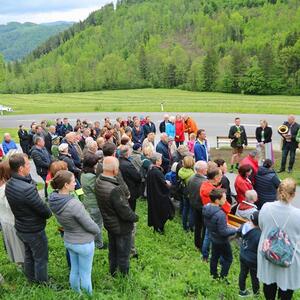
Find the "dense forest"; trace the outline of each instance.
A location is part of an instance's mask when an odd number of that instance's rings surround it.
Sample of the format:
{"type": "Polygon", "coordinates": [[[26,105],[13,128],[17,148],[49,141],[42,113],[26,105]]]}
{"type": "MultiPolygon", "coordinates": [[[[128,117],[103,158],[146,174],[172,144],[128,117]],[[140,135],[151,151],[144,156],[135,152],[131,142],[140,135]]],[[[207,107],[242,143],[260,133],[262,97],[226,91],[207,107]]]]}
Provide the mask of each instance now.
{"type": "Polygon", "coordinates": [[[218,91],[232,93],[263,94],[300,94],[300,2],[296,0],[185,0],[119,0],[116,6],[109,4],[94,12],[83,22],[75,24],[67,30],[51,38],[21,61],[6,64],[0,59],[0,92],[5,93],[37,93],[87,91],[106,89],[125,89],[149,87],[158,88],[178,88],[196,91],[218,91]]]}
{"type": "Polygon", "coordinates": [[[63,31],[73,24],[69,22],[57,22],[41,24],[36,24],[27,22],[25,23],[11,22],[5,25],[0,25],[0,51],[3,55],[6,61],[11,61],[21,59],[27,55],[44,42],[50,37],[59,33],[63,31]]]}

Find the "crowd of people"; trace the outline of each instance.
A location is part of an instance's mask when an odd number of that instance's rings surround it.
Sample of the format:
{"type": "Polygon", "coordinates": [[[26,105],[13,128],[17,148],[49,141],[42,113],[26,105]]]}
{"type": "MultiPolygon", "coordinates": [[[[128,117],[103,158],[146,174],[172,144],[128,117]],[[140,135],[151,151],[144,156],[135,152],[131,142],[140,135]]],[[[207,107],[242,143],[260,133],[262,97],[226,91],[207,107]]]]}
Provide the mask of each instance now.
{"type": "MultiPolygon", "coordinates": [[[[124,275],[128,274],[130,267],[130,258],[138,258],[139,254],[135,245],[138,217],[136,210],[138,199],[147,200],[148,214],[148,226],[153,227],[155,233],[164,235],[166,222],[173,219],[178,208],[184,232],[194,232],[194,244],[204,263],[209,261],[211,277],[228,282],[227,278],[233,259],[230,240],[237,236],[240,242],[239,296],[246,297],[250,294],[246,287],[246,277],[250,273],[254,296],[259,294],[259,282],[263,282],[263,291],[266,299],[275,299],[277,291],[280,299],[292,299],[293,292],[300,287],[300,252],[297,248],[297,243],[300,238],[300,228],[297,224],[300,210],[290,205],[296,194],[296,182],[291,179],[280,180],[274,168],[274,157],[272,147],[272,129],[264,119],[256,130],[257,147],[246,156],[241,156],[247,143],[246,131],[239,118],[235,118],[235,124],[230,128],[228,136],[233,150],[230,171],[237,169],[238,173],[231,185],[227,172],[227,166],[224,158],[212,158],[205,129],[199,129],[195,121],[188,115],[166,116],[159,125],[159,133],[150,117],[117,118],[114,122],[107,117],[101,126],[100,122],[77,121],[74,128],[67,118],[59,119],[52,125],[43,120],[40,124],[33,122],[29,132],[21,125],[18,132],[22,152],[8,133],[4,134],[2,146],[4,160],[0,163],[0,221],[6,250],[10,259],[21,267],[30,283],[48,283],[48,243],[45,229],[47,220],[54,214],[66,251],[66,258],[70,271],[70,287],[76,291],[92,294],[91,274],[95,249],[104,249],[108,246],[110,275],[115,276],[118,272],[124,275]],[[43,179],[45,197],[41,197],[31,176],[30,158],[33,160],[37,173],[43,179]],[[103,240],[103,226],[108,234],[108,245],[103,240]],[[233,215],[240,225],[231,222],[233,215]],[[156,145],[155,137],[158,133],[160,138],[156,145]],[[233,183],[236,194],[230,189],[233,183]],[[283,249],[283,253],[278,253],[277,248],[283,249]],[[218,264],[222,266],[218,274],[218,264]]],[[[288,172],[293,170],[296,150],[300,141],[300,127],[290,115],[280,131],[283,141],[281,172],[285,171],[287,158],[290,153],[288,172]]]]}

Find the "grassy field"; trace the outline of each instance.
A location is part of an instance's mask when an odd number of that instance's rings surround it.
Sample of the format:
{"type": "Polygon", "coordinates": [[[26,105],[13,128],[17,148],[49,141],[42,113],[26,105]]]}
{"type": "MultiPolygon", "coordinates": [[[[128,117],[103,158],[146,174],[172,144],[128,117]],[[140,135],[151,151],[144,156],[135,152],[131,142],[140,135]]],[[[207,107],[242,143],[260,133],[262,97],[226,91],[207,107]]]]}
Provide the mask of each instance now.
{"type": "Polygon", "coordinates": [[[110,112],[117,111],[148,112],[161,110],[160,104],[164,103],[164,111],[193,112],[224,112],[278,114],[300,114],[300,96],[255,96],[236,94],[210,93],[204,93],[184,91],[175,89],[140,89],[138,90],[124,90],[57,94],[34,94],[24,95],[20,94],[8,95],[4,94],[0,95],[0,104],[12,107],[15,114],[31,114],[73,112],[110,112]]]}
{"type": "MultiPolygon", "coordinates": [[[[209,274],[209,265],[201,261],[199,253],[194,249],[193,240],[193,235],[182,230],[179,217],[166,224],[166,234],[162,236],[154,233],[151,229],[147,227],[146,202],[139,202],[137,210],[140,217],[137,232],[136,242],[139,253],[139,260],[131,260],[131,270],[128,278],[112,278],[108,272],[108,250],[95,251],[92,277],[94,290],[93,299],[128,299],[132,300],[147,299],[198,299],[225,300],[238,299],[238,276],[239,272],[238,249],[234,241],[232,244],[234,249],[234,262],[230,271],[229,278],[231,284],[228,286],[221,282],[212,280],[209,274]]],[[[69,289],[68,278],[69,273],[65,258],[65,251],[62,240],[56,230],[55,220],[53,216],[47,226],[47,232],[49,243],[49,273],[54,282],[61,286],[63,290],[55,291],[49,288],[29,285],[23,275],[8,259],[2,247],[0,247],[0,258],[1,272],[4,276],[6,282],[4,286],[0,287],[0,299],[25,299],[31,300],[66,299],[89,299],[85,296],[80,297],[69,289]]],[[[299,299],[300,295],[298,292],[295,299],[299,299]]],[[[251,288],[249,280],[247,286],[251,288]]]]}

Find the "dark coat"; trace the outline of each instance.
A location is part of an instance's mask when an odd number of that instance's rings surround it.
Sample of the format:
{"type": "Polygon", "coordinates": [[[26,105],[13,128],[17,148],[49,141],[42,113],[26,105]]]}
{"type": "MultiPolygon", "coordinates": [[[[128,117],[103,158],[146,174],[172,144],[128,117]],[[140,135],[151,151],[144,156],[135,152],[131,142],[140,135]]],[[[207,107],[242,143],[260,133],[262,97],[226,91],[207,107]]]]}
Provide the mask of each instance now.
{"type": "Polygon", "coordinates": [[[36,185],[32,180],[30,176],[26,177],[22,177],[16,173],[13,173],[11,178],[6,184],[5,190],[5,194],[9,203],[11,209],[15,217],[15,227],[17,231],[27,233],[32,233],[41,231],[45,229],[46,223],[46,219],[51,218],[51,212],[47,205],[41,199],[37,190],[36,185]]]}
{"type": "Polygon", "coordinates": [[[68,143],[66,139],[64,139],[60,142],[63,143],[67,143],[68,145],[68,151],[72,158],[76,166],[76,167],[81,168],[81,161],[78,153],[74,144],[68,143]]]}
{"type": "MultiPolygon", "coordinates": [[[[267,143],[272,142],[272,128],[270,127],[266,127],[264,130],[264,143],[267,143]]],[[[262,142],[261,137],[262,129],[263,131],[262,127],[257,127],[256,130],[256,139],[258,143],[261,143],[262,142]]]]}
{"type": "Polygon", "coordinates": [[[66,133],[73,131],[73,127],[68,123],[67,125],[62,124],[62,126],[60,128],[60,133],[62,137],[65,137],[66,133]]]}
{"type": "Polygon", "coordinates": [[[70,155],[62,154],[60,152],[58,159],[67,163],[68,169],[71,172],[76,175],[77,178],[80,174],[81,170],[78,168],[76,166],[74,162],[74,161],[70,155]]]}
{"type": "Polygon", "coordinates": [[[48,132],[45,136],[44,141],[45,139],[45,147],[51,156],[52,152],[51,150],[52,148],[52,137],[50,133],[48,132]]]}
{"type": "Polygon", "coordinates": [[[203,182],[207,180],[208,179],[204,176],[197,174],[195,174],[189,179],[187,187],[188,188],[190,205],[195,209],[198,211],[202,212],[202,202],[200,196],[200,188],[203,182]]]}
{"type": "Polygon", "coordinates": [[[52,160],[51,156],[45,147],[41,149],[36,147],[34,145],[31,151],[31,156],[33,160],[36,167],[37,173],[39,175],[42,177],[46,176],[48,172],[48,170],[52,160]]]}
{"type": "Polygon", "coordinates": [[[99,208],[101,212],[103,218],[104,226],[108,232],[113,234],[120,235],[124,235],[132,232],[134,223],[138,221],[138,217],[130,207],[128,202],[116,178],[101,175],[97,178],[95,188],[96,196],[99,208]]]}
{"type": "Polygon", "coordinates": [[[30,137],[27,131],[25,130],[20,130],[22,129],[18,130],[18,135],[20,142],[21,147],[27,145],[25,146],[29,145],[30,137]]]}
{"type": "Polygon", "coordinates": [[[152,133],[156,133],[156,128],[155,124],[151,122],[152,123],[147,124],[149,123],[144,124],[143,128],[144,134],[145,139],[147,137],[149,133],[154,132],[152,133]]]}
{"type": "Polygon", "coordinates": [[[152,226],[156,229],[161,229],[162,231],[165,224],[168,219],[172,219],[174,215],[174,208],[171,202],[170,197],[170,191],[166,183],[165,178],[161,169],[153,165],[148,172],[146,181],[147,187],[148,212],[148,226],[152,226]]]}
{"type": "Polygon", "coordinates": [[[241,125],[240,127],[241,131],[241,145],[238,145],[238,138],[235,137],[235,133],[237,132],[237,127],[238,126],[234,125],[230,128],[228,137],[232,140],[231,145],[231,147],[235,148],[239,146],[245,145],[246,146],[248,145],[247,136],[244,126],[241,125]]]}
{"type": "Polygon", "coordinates": [[[171,159],[169,151],[168,144],[161,141],[157,144],[156,149],[156,151],[161,154],[162,154],[162,168],[163,168],[165,173],[167,173],[169,170],[171,162],[171,159]]]}
{"type": "Polygon", "coordinates": [[[137,127],[133,127],[132,132],[132,139],[134,143],[137,143],[142,144],[144,139],[145,139],[144,131],[142,126],[140,126],[139,131],[135,128],[137,127]]]}
{"type": "Polygon", "coordinates": [[[258,202],[257,204],[260,209],[262,207],[264,203],[268,202],[272,202],[277,200],[277,190],[279,186],[280,182],[280,181],[276,173],[273,169],[269,169],[265,167],[261,166],[262,167],[259,167],[258,171],[255,177],[255,183],[254,188],[256,191],[258,195],[258,202]]]}
{"type": "MultiPolygon", "coordinates": [[[[292,128],[291,125],[287,122],[285,122],[282,124],[288,126],[289,129],[291,127],[291,143],[290,141],[292,148],[296,149],[298,146],[298,141],[297,143],[296,138],[299,128],[300,130],[300,125],[298,123],[294,123],[292,126],[292,128]]],[[[285,139],[283,139],[283,150],[285,146],[288,142],[287,143],[285,139]]]]}
{"type": "Polygon", "coordinates": [[[221,207],[210,204],[206,204],[203,208],[204,223],[210,234],[211,239],[213,243],[218,244],[223,244],[223,243],[228,241],[228,237],[235,234],[238,230],[231,228],[227,226],[226,214],[224,212],[221,207]]]}
{"type": "Polygon", "coordinates": [[[119,160],[120,165],[119,166],[122,176],[125,182],[128,187],[130,192],[130,196],[129,203],[131,208],[135,211],[136,205],[136,200],[140,195],[140,187],[141,181],[142,179],[140,174],[134,166],[130,161],[129,159],[121,157],[119,160]]]}
{"type": "Polygon", "coordinates": [[[160,133],[162,133],[166,132],[166,122],[164,121],[162,121],[159,126],[160,133]]]}
{"type": "Polygon", "coordinates": [[[221,188],[226,190],[226,199],[230,204],[232,203],[232,199],[230,183],[229,179],[224,175],[223,176],[221,180],[221,188]]]}

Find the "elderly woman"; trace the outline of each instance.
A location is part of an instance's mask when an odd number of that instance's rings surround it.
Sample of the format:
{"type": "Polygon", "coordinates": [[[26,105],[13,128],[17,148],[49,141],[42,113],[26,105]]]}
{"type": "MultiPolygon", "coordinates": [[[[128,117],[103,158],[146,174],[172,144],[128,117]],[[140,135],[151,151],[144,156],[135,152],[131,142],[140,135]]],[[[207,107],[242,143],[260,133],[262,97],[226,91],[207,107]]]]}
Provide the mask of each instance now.
{"type": "Polygon", "coordinates": [[[10,170],[8,160],[0,163],[0,221],[6,250],[11,261],[20,264],[24,264],[24,246],[22,242],[16,235],[16,231],[14,227],[15,219],[5,195],[5,190],[6,182],[10,177],[10,170]]]}
{"type": "Polygon", "coordinates": [[[269,300],[275,300],[277,292],[278,294],[278,299],[292,299],[294,291],[300,288],[300,247],[299,243],[300,239],[300,228],[299,224],[300,214],[300,210],[296,208],[292,205],[296,192],[296,183],[292,178],[287,178],[282,181],[278,189],[278,201],[266,203],[262,208],[259,215],[259,226],[262,232],[258,248],[258,255],[257,259],[258,265],[257,276],[260,281],[264,284],[263,289],[265,298],[269,300]],[[294,248],[292,262],[289,267],[282,267],[273,263],[265,257],[263,252],[269,244],[270,232],[279,227],[286,233],[291,244],[294,248]]]}
{"type": "Polygon", "coordinates": [[[256,211],[257,211],[257,207],[255,204],[258,198],[257,193],[255,190],[247,190],[245,194],[245,200],[242,201],[238,206],[236,211],[236,215],[240,217],[245,219],[250,220],[251,215],[256,211]]]}
{"type": "Polygon", "coordinates": [[[174,217],[174,208],[171,202],[170,197],[170,184],[166,181],[161,167],[162,161],[162,155],[159,153],[154,153],[151,158],[153,164],[148,172],[146,181],[147,185],[148,214],[148,225],[149,227],[153,226],[155,232],[164,233],[164,228],[166,221],[174,217]]]}

